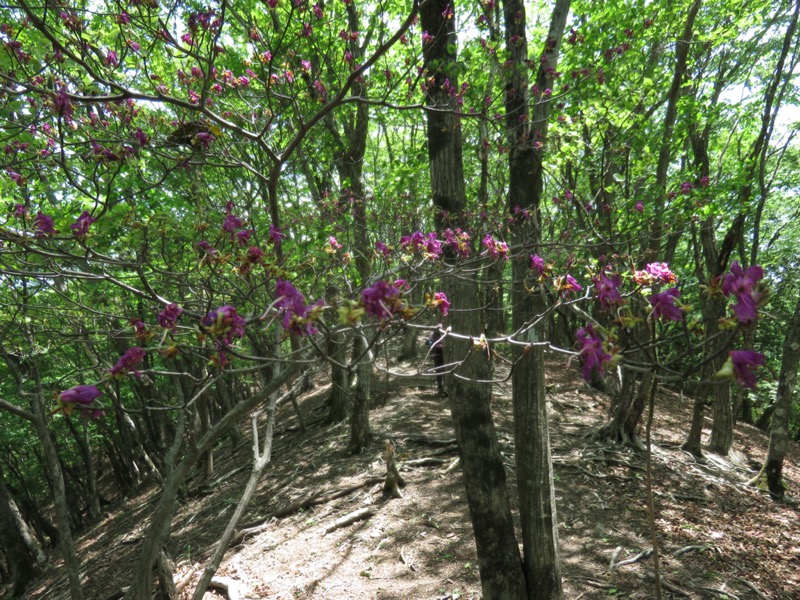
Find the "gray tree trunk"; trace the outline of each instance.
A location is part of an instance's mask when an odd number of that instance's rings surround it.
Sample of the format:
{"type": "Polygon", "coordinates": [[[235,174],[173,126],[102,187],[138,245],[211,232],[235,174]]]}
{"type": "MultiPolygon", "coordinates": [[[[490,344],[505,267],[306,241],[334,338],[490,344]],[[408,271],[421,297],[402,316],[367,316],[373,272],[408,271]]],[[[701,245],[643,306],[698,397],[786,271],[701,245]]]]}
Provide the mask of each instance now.
{"type": "MultiPolygon", "coordinates": [[[[514,345],[512,382],[515,424],[515,439],[517,478],[524,557],[524,573],[527,597],[546,600],[563,598],[559,556],[556,511],[546,407],[543,346],[546,322],[539,317],[546,312],[542,292],[529,293],[529,254],[539,251],[541,240],[540,204],[544,181],[542,144],[546,149],[550,101],[545,99],[529,107],[528,53],[524,2],[520,0],[503,0],[506,48],[512,63],[504,101],[506,112],[506,130],[509,146],[509,188],[508,207],[515,220],[513,235],[514,247],[522,249],[512,264],[512,328],[514,337],[531,345],[524,347],[514,345]],[[530,215],[527,220],[515,214],[517,209],[526,209],[530,215]]],[[[570,8],[570,0],[556,0],[553,10],[548,35],[538,65],[535,84],[542,90],[552,87],[552,73],[556,70],[561,40],[570,8]]]]}
{"type": "MultiPolygon", "coordinates": [[[[484,600],[525,598],[525,582],[511,515],[504,467],[491,412],[491,385],[477,381],[490,378],[491,365],[484,353],[474,351],[471,340],[450,336],[445,342],[445,362],[460,363],[454,375],[446,377],[457,441],[459,445],[467,499],[476,543],[483,596],[484,600]]],[[[455,10],[451,0],[432,0],[421,7],[421,28],[434,37],[422,46],[429,84],[425,103],[437,110],[427,111],[427,137],[432,191],[437,229],[462,226],[466,206],[460,125],[454,114],[455,102],[444,85],[446,78],[457,90],[455,43],[455,20],[448,17],[448,11],[455,10]]],[[[478,283],[475,274],[453,273],[443,281],[444,292],[456,303],[449,319],[449,324],[455,332],[478,337],[483,331],[478,283]]],[[[455,263],[455,256],[445,256],[448,262],[455,263]]]]}
{"type": "Polygon", "coordinates": [[[782,480],[782,470],[787,448],[787,442],[789,437],[788,428],[791,415],[792,399],[797,380],[798,365],[800,364],[800,300],[797,305],[784,341],[781,367],[770,429],[770,438],[767,456],[759,474],[751,481],[751,485],[756,485],[762,489],[766,487],[773,496],[779,499],[783,498],[785,489],[782,480]]]}

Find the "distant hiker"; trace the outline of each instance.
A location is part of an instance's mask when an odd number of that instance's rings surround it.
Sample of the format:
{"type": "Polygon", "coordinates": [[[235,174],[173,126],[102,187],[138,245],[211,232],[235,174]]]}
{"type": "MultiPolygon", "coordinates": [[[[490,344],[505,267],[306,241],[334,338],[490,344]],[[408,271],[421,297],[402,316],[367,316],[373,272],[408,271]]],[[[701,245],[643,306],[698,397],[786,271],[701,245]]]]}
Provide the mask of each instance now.
{"type": "Polygon", "coordinates": [[[430,348],[430,355],[432,358],[435,366],[434,371],[438,374],[436,375],[438,393],[446,396],[447,394],[444,388],[443,367],[444,368],[444,331],[441,324],[437,325],[426,343],[430,348]]]}

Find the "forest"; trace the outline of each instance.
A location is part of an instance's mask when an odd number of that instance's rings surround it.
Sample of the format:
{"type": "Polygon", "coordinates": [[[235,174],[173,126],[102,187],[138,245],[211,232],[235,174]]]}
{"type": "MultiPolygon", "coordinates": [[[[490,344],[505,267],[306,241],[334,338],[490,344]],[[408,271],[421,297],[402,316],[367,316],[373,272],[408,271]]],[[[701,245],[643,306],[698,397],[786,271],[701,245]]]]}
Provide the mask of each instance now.
{"type": "MultiPolygon", "coordinates": [[[[800,583],[800,396],[795,392],[800,346],[800,0],[18,0],[0,7],[0,595],[10,598],[794,598],[800,583]],[[439,553],[461,562],[448,582],[465,580],[473,591],[405,587],[386,575],[382,592],[361,587],[382,579],[365,566],[351,574],[353,588],[321,591],[319,581],[293,592],[238,591],[225,560],[292,514],[310,527],[315,508],[373,487],[365,506],[344,503],[326,539],[364,528],[451,480],[430,506],[450,506],[451,496],[466,529],[456,550],[439,553]],[[691,531],[690,516],[736,499],[781,525],[764,550],[781,556],[757,577],[745,569],[767,558],[748,553],[722,584],[713,570],[706,583],[672,569],[677,558],[711,554],[712,544],[687,538],[676,548],[673,527],[691,531]],[[608,572],[579,577],[563,558],[576,553],[567,541],[575,501],[609,508],[623,487],[640,509],[639,548],[614,542],[601,555],[608,572]],[[185,525],[202,512],[213,536],[186,542],[185,525]],[[225,490],[214,517],[199,509],[187,512],[202,497],[225,490]],[[628,564],[642,569],[640,581],[609,579],[628,564]],[[113,538],[106,550],[90,550],[103,537],[113,538]],[[620,477],[624,485],[585,489],[620,477]]],[[[410,544],[392,549],[407,578],[434,569],[410,544]]],[[[444,537],[444,517],[413,516],[444,537]]],[[[375,525],[374,554],[392,539],[375,525]]]]}

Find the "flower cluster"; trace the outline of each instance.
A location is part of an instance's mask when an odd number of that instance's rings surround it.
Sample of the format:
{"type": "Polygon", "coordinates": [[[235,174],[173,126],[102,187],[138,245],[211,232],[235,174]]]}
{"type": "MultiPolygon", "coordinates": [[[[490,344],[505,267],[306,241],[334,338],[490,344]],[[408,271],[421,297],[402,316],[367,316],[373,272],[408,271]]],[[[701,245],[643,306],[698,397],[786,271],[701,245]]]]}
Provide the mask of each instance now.
{"type": "Polygon", "coordinates": [[[226,305],[210,312],[200,322],[202,332],[212,337],[217,345],[221,347],[227,347],[232,343],[234,338],[241,338],[244,334],[245,319],[239,316],[234,306],[226,305]]]}
{"type": "Polygon", "coordinates": [[[729,356],[726,362],[717,374],[717,377],[732,378],[740,385],[749,389],[754,390],[756,385],[755,376],[753,371],[756,367],[763,366],[766,364],[764,354],[750,350],[734,350],[729,352],[729,356]]]}
{"type": "Polygon", "coordinates": [[[430,232],[426,235],[419,231],[417,231],[410,235],[400,237],[400,245],[402,250],[416,253],[422,251],[429,260],[439,259],[442,255],[442,248],[441,241],[437,239],[436,233],[430,232]]]}
{"type": "Polygon", "coordinates": [[[651,263],[646,265],[645,270],[635,272],[633,278],[634,282],[640,285],[668,284],[677,282],[677,278],[666,263],[651,263]]]}
{"type": "Polygon", "coordinates": [[[656,320],[660,317],[664,320],[681,321],[684,315],[676,305],[676,301],[680,294],[679,288],[673,287],[663,292],[652,295],[649,300],[652,307],[652,317],[656,320]]]}
{"type": "Polygon", "coordinates": [[[613,356],[605,350],[604,343],[600,335],[596,332],[590,323],[585,326],[577,330],[579,356],[582,367],[582,375],[587,382],[591,380],[593,375],[600,377],[605,376],[605,365],[612,360],[613,356]]]}
{"type": "MultiPolygon", "coordinates": [[[[303,295],[288,281],[278,279],[276,286],[276,294],[277,300],[275,304],[276,308],[283,311],[283,317],[282,324],[285,331],[294,333],[298,335],[314,335],[318,329],[314,326],[313,321],[316,316],[313,306],[307,306],[303,295]]],[[[321,306],[318,302],[316,306],[321,306]]]]}
{"type": "Polygon", "coordinates": [[[177,329],[177,321],[184,310],[176,305],[178,304],[170,303],[158,314],[158,322],[160,326],[173,332],[177,329]]]}
{"type": "Polygon", "coordinates": [[[580,292],[583,288],[575,279],[572,275],[569,274],[557,277],[554,282],[554,286],[559,293],[564,297],[566,297],[572,292],[580,292]]]}
{"type": "Polygon", "coordinates": [[[136,368],[144,359],[146,355],[145,350],[137,346],[128,349],[109,371],[112,378],[117,379],[122,378],[129,374],[133,374],[136,378],[141,378],[141,373],[136,368]]]}
{"type": "Polygon", "coordinates": [[[608,310],[615,306],[623,304],[624,301],[619,290],[622,280],[620,274],[613,274],[609,276],[604,273],[600,273],[597,277],[593,278],[594,287],[597,294],[597,298],[602,309],[608,310]]]}
{"type": "Polygon", "coordinates": [[[84,417],[89,417],[95,419],[102,415],[104,411],[100,406],[92,406],[97,398],[103,394],[95,385],[79,385],[62,392],[59,396],[56,408],[52,413],[61,412],[69,416],[75,408],[79,409],[84,417]]]}
{"type": "Polygon", "coordinates": [[[488,234],[482,240],[483,246],[487,248],[487,251],[490,256],[495,259],[502,258],[508,261],[509,255],[509,246],[504,242],[495,240],[492,235],[488,234]]]}
{"type": "Polygon", "coordinates": [[[755,264],[743,270],[737,261],[733,261],[730,272],[722,280],[722,291],[725,296],[735,296],[738,302],[733,306],[733,310],[739,322],[746,325],[754,322],[757,315],[757,310],[766,297],[763,289],[758,283],[763,276],[763,269],[755,264]]]}
{"type": "Polygon", "coordinates": [[[404,314],[408,308],[407,304],[402,300],[402,293],[397,283],[390,284],[383,280],[378,280],[371,286],[361,291],[361,301],[366,313],[380,319],[391,319],[394,314],[404,314]]]}
{"type": "Polygon", "coordinates": [[[453,249],[457,255],[464,258],[469,257],[470,253],[470,249],[469,245],[470,241],[470,237],[468,233],[456,227],[455,233],[452,229],[448,228],[443,232],[443,239],[446,246],[453,249]]]}
{"type": "Polygon", "coordinates": [[[96,221],[96,217],[92,217],[88,211],[83,211],[76,221],[76,222],[70,225],[70,227],[73,231],[73,235],[77,238],[82,239],[88,235],[90,225],[96,221]]]}

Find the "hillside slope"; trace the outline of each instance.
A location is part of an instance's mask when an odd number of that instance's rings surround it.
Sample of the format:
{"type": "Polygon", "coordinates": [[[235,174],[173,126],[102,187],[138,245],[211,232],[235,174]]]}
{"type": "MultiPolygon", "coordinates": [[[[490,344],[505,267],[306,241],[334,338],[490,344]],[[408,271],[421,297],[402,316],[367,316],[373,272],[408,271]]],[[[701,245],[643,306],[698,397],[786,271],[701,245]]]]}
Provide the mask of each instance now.
{"type": "MultiPolygon", "coordinates": [[[[255,530],[230,549],[218,574],[231,598],[408,599],[480,598],[480,587],[474,548],[449,417],[448,400],[435,394],[434,380],[376,374],[371,420],[376,439],[369,451],[357,457],[347,455],[348,427],[313,425],[301,433],[291,406],[281,406],[272,461],[244,521],[255,530]],[[386,473],[382,457],[386,437],[394,441],[401,473],[407,482],[401,499],[382,499],[380,478],[386,473]],[[371,509],[369,518],[328,531],[337,519],[362,508],[371,509]]],[[[792,445],[786,467],[788,503],[780,504],[743,485],[765,453],[767,436],[750,426],[737,425],[733,454],[725,459],[711,456],[703,465],[679,449],[690,419],[691,401],[666,391],[658,393],[653,441],[655,499],[666,597],[797,599],[800,586],[800,510],[797,504],[800,450],[792,445]]],[[[620,563],[650,548],[642,454],[591,440],[590,434],[604,422],[609,398],[584,386],[576,370],[567,368],[560,358],[549,360],[551,437],[557,492],[559,530],[566,598],[653,598],[651,557],[609,570],[610,562],[620,563]]],[[[249,473],[250,447],[231,449],[228,441],[217,450],[215,477],[206,482],[196,478],[174,521],[170,546],[183,599],[190,597],[202,569],[237,502],[249,473]]],[[[85,569],[86,598],[107,599],[126,584],[157,494],[151,489],[138,497],[118,501],[101,524],[79,536],[79,550],[85,569]]],[[[511,481],[514,475],[511,427],[510,383],[501,383],[494,390],[495,413],[511,481]]],[[[31,600],[66,598],[66,578],[57,560],[28,593],[31,600]]],[[[307,422],[323,416],[328,383],[322,378],[300,401],[307,422]]],[[[392,365],[392,371],[414,373],[413,365],[392,365]]],[[[205,597],[223,597],[222,587],[205,597]]]]}

